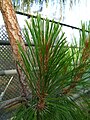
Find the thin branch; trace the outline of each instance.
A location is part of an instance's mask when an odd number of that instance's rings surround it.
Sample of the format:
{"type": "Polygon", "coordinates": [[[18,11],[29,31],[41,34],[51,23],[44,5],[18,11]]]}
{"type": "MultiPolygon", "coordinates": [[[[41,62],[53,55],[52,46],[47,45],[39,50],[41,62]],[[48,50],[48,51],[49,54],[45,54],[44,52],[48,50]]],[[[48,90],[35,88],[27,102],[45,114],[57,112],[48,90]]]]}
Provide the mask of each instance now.
{"type": "Polygon", "coordinates": [[[22,96],[18,97],[5,101],[0,103],[1,105],[0,106],[0,110],[7,109],[5,108],[10,108],[10,107],[19,103],[26,102],[26,101],[25,97],[20,97],[22,96]]]}

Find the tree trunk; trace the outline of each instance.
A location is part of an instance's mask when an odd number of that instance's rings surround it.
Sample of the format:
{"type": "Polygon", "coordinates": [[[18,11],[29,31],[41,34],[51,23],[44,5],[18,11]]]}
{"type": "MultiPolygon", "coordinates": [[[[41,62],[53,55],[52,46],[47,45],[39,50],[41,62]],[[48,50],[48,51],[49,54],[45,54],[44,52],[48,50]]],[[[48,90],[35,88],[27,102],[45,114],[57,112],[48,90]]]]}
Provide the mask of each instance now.
{"type": "MultiPolygon", "coordinates": [[[[19,62],[23,67],[23,63],[21,57],[19,53],[18,46],[16,40],[18,40],[21,44],[24,50],[25,50],[25,45],[23,40],[22,37],[18,22],[16,16],[16,14],[13,7],[11,0],[0,0],[0,8],[4,21],[8,35],[10,42],[14,57],[15,61],[19,61],[19,62]]],[[[28,96],[28,91],[27,86],[28,86],[26,82],[25,77],[23,77],[24,75],[22,71],[19,67],[20,66],[16,65],[17,66],[17,70],[19,75],[19,79],[21,84],[22,90],[22,95],[26,97],[28,96]]]]}

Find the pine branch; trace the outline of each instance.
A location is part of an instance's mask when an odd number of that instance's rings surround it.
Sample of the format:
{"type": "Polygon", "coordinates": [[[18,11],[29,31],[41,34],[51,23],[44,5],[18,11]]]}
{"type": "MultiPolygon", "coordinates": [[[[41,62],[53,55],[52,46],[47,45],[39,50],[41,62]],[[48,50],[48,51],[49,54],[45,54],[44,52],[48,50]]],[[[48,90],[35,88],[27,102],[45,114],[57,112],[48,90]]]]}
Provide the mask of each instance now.
{"type": "MultiPolygon", "coordinates": [[[[81,66],[81,68],[77,74],[75,75],[74,80],[68,88],[64,88],[63,90],[63,94],[67,94],[71,92],[71,90],[75,88],[80,80],[81,80],[82,77],[84,72],[86,71],[86,66],[82,68],[81,66]]],[[[85,42],[85,46],[82,53],[82,64],[85,64],[88,59],[90,56],[90,44],[89,46],[90,42],[89,40],[86,40],[85,42]]],[[[77,65],[77,67],[78,67],[78,66],[77,65]]]]}

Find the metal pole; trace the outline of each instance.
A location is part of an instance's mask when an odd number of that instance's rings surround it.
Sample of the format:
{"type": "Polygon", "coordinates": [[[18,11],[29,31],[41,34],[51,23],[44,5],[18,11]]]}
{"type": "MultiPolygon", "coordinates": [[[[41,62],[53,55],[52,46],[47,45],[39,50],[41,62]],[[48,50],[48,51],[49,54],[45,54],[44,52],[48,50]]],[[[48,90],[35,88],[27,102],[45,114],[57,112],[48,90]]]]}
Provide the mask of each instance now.
{"type": "Polygon", "coordinates": [[[1,70],[0,72],[0,76],[8,75],[17,74],[17,70],[15,69],[11,70],[1,70]]]}

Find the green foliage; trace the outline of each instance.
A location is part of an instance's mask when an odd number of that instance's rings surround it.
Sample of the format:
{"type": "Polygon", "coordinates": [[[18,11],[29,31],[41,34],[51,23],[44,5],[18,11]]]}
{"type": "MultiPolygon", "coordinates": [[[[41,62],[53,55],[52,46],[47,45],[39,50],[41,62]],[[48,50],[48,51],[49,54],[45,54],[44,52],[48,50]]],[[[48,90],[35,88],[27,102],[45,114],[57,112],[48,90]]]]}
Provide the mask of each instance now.
{"type": "Polygon", "coordinates": [[[61,27],[59,23],[55,25],[54,21],[50,22],[48,19],[44,20],[39,16],[36,17],[38,18],[31,18],[31,24],[30,24],[26,21],[27,26],[25,27],[24,32],[25,38],[28,45],[27,51],[24,51],[20,43],[18,43],[19,49],[20,54],[22,58],[24,65],[24,69],[21,65],[20,67],[24,72],[26,76],[29,87],[32,91],[32,98],[28,101],[27,105],[22,105],[18,111],[13,119],[14,120],[89,120],[88,116],[90,116],[84,112],[83,108],[79,104],[79,103],[74,101],[72,96],[78,91],[76,90],[81,90],[83,87],[83,85],[86,85],[90,76],[88,73],[89,73],[89,54],[90,48],[87,49],[85,43],[85,36],[84,34],[85,30],[83,30],[80,43],[79,44],[79,48],[78,46],[76,42],[75,41],[76,48],[74,48],[71,44],[71,47],[69,47],[66,41],[65,33],[63,32],[61,27]],[[32,36],[32,40],[30,39],[31,37],[29,36],[32,36]],[[85,57],[84,54],[88,56],[85,57]],[[34,44],[34,46],[31,45],[34,44]]]}

